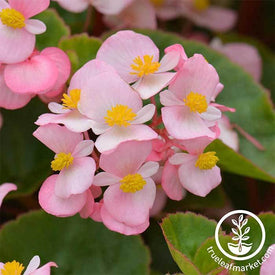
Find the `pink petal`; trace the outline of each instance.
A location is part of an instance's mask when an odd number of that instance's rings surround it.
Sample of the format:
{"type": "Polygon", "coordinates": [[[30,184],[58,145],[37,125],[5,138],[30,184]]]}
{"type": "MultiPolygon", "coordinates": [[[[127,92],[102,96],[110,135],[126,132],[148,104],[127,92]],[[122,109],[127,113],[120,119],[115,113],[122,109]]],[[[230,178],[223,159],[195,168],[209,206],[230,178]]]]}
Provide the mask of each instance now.
{"type": "Polygon", "coordinates": [[[156,110],[156,109],[155,105],[151,104],[145,105],[142,109],[137,112],[137,116],[135,120],[131,123],[134,124],[141,124],[146,122],[150,120],[153,116],[156,110]]]}
{"type": "Polygon", "coordinates": [[[50,0],[9,0],[9,3],[11,7],[17,10],[22,13],[25,17],[25,18],[29,18],[33,16],[38,14],[47,9],[50,3],[50,0]]]}
{"type": "Polygon", "coordinates": [[[134,193],[127,193],[123,192],[120,188],[120,184],[116,184],[108,187],[104,194],[104,206],[113,218],[130,226],[137,226],[143,223],[145,223],[148,218],[150,208],[152,208],[155,199],[156,193],[156,188],[155,184],[151,178],[146,178],[146,185],[144,185],[143,189],[134,193]]]}
{"type": "Polygon", "coordinates": [[[136,81],[138,77],[129,73],[133,71],[132,70],[131,65],[136,57],[140,56],[141,58],[145,55],[153,56],[153,62],[157,62],[159,59],[159,51],[151,39],[147,36],[130,31],[120,31],[108,38],[102,45],[98,51],[96,59],[102,60],[111,65],[115,68],[118,73],[126,82],[130,83],[136,81]]]}
{"type": "Polygon", "coordinates": [[[106,172],[102,172],[95,175],[93,182],[93,185],[100,186],[107,186],[112,185],[118,183],[121,179],[121,177],[118,177],[112,174],[106,172]]]}
{"type": "Polygon", "coordinates": [[[209,105],[206,112],[200,114],[200,117],[204,119],[205,120],[213,122],[214,120],[214,122],[220,119],[222,115],[221,111],[213,106],[209,105]]]}
{"type": "Polygon", "coordinates": [[[0,208],[2,203],[2,202],[4,198],[8,193],[12,191],[17,190],[17,186],[15,184],[9,183],[3,183],[5,184],[1,184],[0,187],[0,208]]]}
{"type": "Polygon", "coordinates": [[[157,185],[156,192],[156,197],[153,206],[150,211],[150,217],[154,217],[160,214],[160,213],[163,209],[165,206],[167,201],[167,197],[165,193],[160,185],[157,185]]]}
{"type": "Polygon", "coordinates": [[[115,126],[110,129],[98,137],[95,143],[96,148],[101,152],[106,152],[115,149],[120,143],[133,140],[138,141],[142,141],[151,140],[157,138],[157,133],[152,130],[149,126],[145,125],[131,125],[127,127],[118,127],[120,126],[115,127],[115,126]]]}
{"type": "Polygon", "coordinates": [[[7,65],[4,74],[5,80],[8,87],[15,92],[22,94],[29,93],[42,93],[46,90],[53,87],[56,82],[58,73],[57,68],[53,62],[48,58],[41,55],[36,55],[22,63],[7,65]]]}
{"type": "Polygon", "coordinates": [[[102,191],[101,187],[93,185],[90,187],[90,189],[94,198],[98,198],[99,197],[102,195],[102,191]]]}
{"type": "Polygon", "coordinates": [[[89,4],[89,0],[56,0],[52,0],[58,2],[60,6],[67,10],[71,12],[79,13],[82,12],[88,8],[89,4]]]}
{"type": "Polygon", "coordinates": [[[58,267],[55,262],[49,262],[33,272],[31,275],[49,275],[51,271],[50,270],[51,267],[58,267]]]}
{"type": "Polygon", "coordinates": [[[223,89],[224,87],[224,85],[220,83],[219,82],[215,89],[215,91],[212,96],[211,99],[211,101],[215,101],[215,99],[223,89]]]}
{"type": "Polygon", "coordinates": [[[105,124],[98,122],[90,120],[89,119],[90,123],[90,128],[92,128],[93,132],[97,135],[99,135],[105,132],[109,129],[110,129],[110,126],[107,124],[105,124]]]}
{"type": "Polygon", "coordinates": [[[92,3],[95,8],[100,12],[103,14],[117,14],[120,12],[130,4],[134,0],[115,0],[117,1],[109,0],[93,0],[92,3]]]}
{"type": "Polygon", "coordinates": [[[44,144],[49,148],[56,153],[61,153],[59,152],[68,153],[72,153],[75,148],[77,144],[83,140],[82,134],[78,133],[74,133],[70,131],[65,127],[60,126],[55,124],[49,124],[44,126],[40,126],[33,134],[38,140],[44,144]]]}
{"type": "Polygon", "coordinates": [[[160,62],[161,66],[159,68],[157,72],[159,73],[162,72],[166,72],[174,69],[178,64],[180,60],[180,53],[177,51],[168,51],[161,60],[160,62]]]}
{"type": "Polygon", "coordinates": [[[159,164],[156,162],[151,161],[144,163],[139,169],[137,173],[142,174],[140,175],[144,178],[147,178],[152,176],[156,174],[157,173],[159,168],[159,164]]]}
{"type": "Polygon", "coordinates": [[[209,130],[209,129],[203,121],[198,114],[189,111],[189,108],[184,106],[183,107],[179,106],[175,106],[171,107],[164,107],[161,109],[163,122],[169,134],[173,137],[179,139],[189,139],[203,136],[207,136],[211,138],[215,138],[215,133],[209,130]]]}
{"type": "Polygon", "coordinates": [[[41,187],[39,194],[39,203],[44,210],[48,213],[59,217],[63,217],[72,216],[79,212],[84,206],[86,202],[87,194],[86,192],[78,195],[73,195],[68,198],[63,198],[56,196],[54,191],[56,182],[58,175],[53,175],[48,177],[41,187]]]}
{"type": "Polygon", "coordinates": [[[48,47],[41,52],[41,55],[48,57],[56,66],[58,71],[58,76],[54,86],[50,88],[51,92],[53,90],[58,90],[65,84],[68,79],[70,75],[71,69],[71,64],[69,59],[66,53],[58,48],[54,47],[48,47]]]}
{"type": "Polygon", "coordinates": [[[165,0],[163,4],[159,7],[156,7],[156,11],[158,18],[159,18],[166,21],[167,20],[176,19],[174,18],[180,17],[181,13],[180,5],[182,1],[176,0],[165,0]]]}
{"type": "Polygon", "coordinates": [[[177,73],[168,72],[166,73],[161,73],[146,75],[132,86],[140,95],[142,99],[147,99],[158,93],[161,90],[167,86],[177,73]]]}
{"type": "Polygon", "coordinates": [[[84,140],[77,144],[73,152],[73,156],[78,158],[81,157],[85,157],[89,155],[93,152],[94,146],[94,142],[91,140],[84,140]]]}
{"type": "Polygon", "coordinates": [[[48,105],[49,110],[54,113],[61,114],[67,113],[71,111],[72,110],[66,109],[65,110],[64,106],[55,102],[50,102],[48,105]]]}
{"type": "Polygon", "coordinates": [[[33,34],[41,34],[45,32],[47,27],[46,26],[42,21],[34,19],[30,19],[26,21],[26,24],[25,29],[29,32],[33,34]]]}
{"type": "Polygon", "coordinates": [[[4,63],[11,64],[21,62],[27,59],[32,53],[34,49],[35,45],[35,36],[23,28],[21,29],[14,29],[1,24],[1,20],[0,23],[0,63],[4,63]],[[20,45],[20,47],[17,46],[20,45]]]}
{"type": "Polygon", "coordinates": [[[218,186],[221,182],[220,167],[219,169],[216,165],[214,168],[207,170],[201,170],[197,167],[195,167],[195,165],[197,158],[194,158],[194,159],[187,162],[187,161],[182,165],[179,168],[178,173],[180,181],[184,188],[190,192],[198,196],[204,197],[213,189],[218,186]]]}
{"type": "Polygon", "coordinates": [[[97,222],[102,222],[101,211],[102,205],[103,207],[103,202],[95,202],[93,211],[91,215],[90,214],[90,218],[97,222]]]}
{"type": "Polygon", "coordinates": [[[166,194],[170,199],[179,201],[183,199],[185,191],[184,190],[179,180],[178,174],[178,168],[175,166],[169,163],[169,161],[166,161],[163,171],[162,176],[162,187],[166,194]]]}
{"type": "Polygon", "coordinates": [[[106,209],[104,205],[103,205],[101,209],[101,214],[102,220],[105,226],[111,230],[114,231],[118,232],[125,235],[137,235],[143,232],[148,228],[149,224],[149,216],[147,219],[144,223],[137,226],[130,226],[122,222],[120,222],[113,218],[110,214],[106,209]]]}
{"type": "Polygon", "coordinates": [[[100,167],[107,172],[121,178],[129,174],[133,174],[137,172],[137,171],[145,161],[147,157],[150,153],[152,148],[152,145],[150,141],[145,141],[141,142],[135,141],[131,141],[120,144],[117,149],[109,154],[101,154],[100,161],[100,167]]]}
{"type": "Polygon", "coordinates": [[[160,101],[162,105],[167,106],[171,106],[184,105],[184,101],[176,97],[171,91],[167,90],[166,90],[160,93],[160,101]]]}
{"type": "Polygon", "coordinates": [[[87,218],[93,213],[94,209],[94,199],[91,191],[89,190],[85,193],[87,193],[87,198],[86,202],[84,206],[79,213],[82,219],[83,218],[87,218]]]}
{"type": "Polygon", "coordinates": [[[64,198],[68,198],[72,195],[81,194],[88,190],[91,185],[92,184],[96,168],[96,165],[94,159],[90,157],[84,157],[80,158],[74,158],[73,163],[70,167],[62,169],[56,181],[55,190],[55,194],[60,197],[64,198]]]}
{"type": "Polygon", "coordinates": [[[197,156],[195,155],[193,155],[185,153],[177,153],[175,154],[171,157],[169,159],[169,163],[173,165],[180,165],[189,163],[197,159],[197,156]]]}
{"type": "Polygon", "coordinates": [[[231,108],[220,104],[215,103],[211,103],[211,107],[212,106],[218,109],[223,112],[228,112],[226,111],[231,112],[235,112],[236,110],[235,108],[231,108]]]}
{"type": "Polygon", "coordinates": [[[275,244],[272,244],[268,249],[265,254],[265,255],[269,255],[268,256],[264,262],[263,262],[261,267],[260,270],[260,275],[272,275],[274,273],[275,267],[275,251],[274,253],[275,248],[275,244]]]}
{"type": "Polygon", "coordinates": [[[179,44],[175,44],[170,46],[166,48],[165,47],[165,52],[166,54],[172,52],[177,52],[180,56],[179,61],[178,59],[178,63],[177,65],[174,69],[177,71],[181,69],[184,63],[188,58],[183,47],[181,47],[183,46],[179,44]]]}
{"type": "Polygon", "coordinates": [[[24,270],[24,274],[29,274],[34,271],[39,267],[40,263],[40,257],[36,255],[36,256],[33,257],[29,263],[25,271],[24,270]]]}
{"type": "Polygon", "coordinates": [[[9,4],[4,0],[0,0],[0,9],[9,8],[10,8],[9,4]]]}

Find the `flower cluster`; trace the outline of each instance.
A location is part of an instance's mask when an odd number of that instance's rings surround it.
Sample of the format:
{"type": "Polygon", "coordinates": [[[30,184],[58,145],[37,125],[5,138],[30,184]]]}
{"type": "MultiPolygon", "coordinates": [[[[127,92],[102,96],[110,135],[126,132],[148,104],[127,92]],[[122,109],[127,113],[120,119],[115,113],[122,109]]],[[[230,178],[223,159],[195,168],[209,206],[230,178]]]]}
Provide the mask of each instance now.
{"type": "MultiPolygon", "coordinates": [[[[165,49],[165,55],[160,59],[159,50],[149,37],[130,31],[120,31],[107,39],[100,48],[95,59],[88,62],[73,75],[67,93],[63,95],[61,104],[50,102],[49,107],[52,113],[42,114],[35,123],[40,127],[32,134],[55,153],[51,166],[55,174],[46,179],[39,192],[39,203],[46,212],[61,217],[71,216],[79,212],[82,218],[91,218],[96,221],[101,221],[110,229],[127,235],[138,234],[144,231],[149,225],[149,216],[156,213],[162,206],[166,196],[174,200],[182,200],[186,190],[198,196],[205,196],[221,182],[220,170],[216,165],[219,159],[215,151],[204,151],[210,143],[219,137],[221,131],[219,126],[222,121],[222,111],[235,111],[214,101],[223,88],[215,69],[200,53],[188,58],[182,46],[177,44],[165,49]]],[[[228,133],[223,131],[224,137],[228,133]]]]}
{"type": "Polygon", "coordinates": [[[29,18],[47,9],[49,5],[50,0],[13,0],[8,3],[4,0],[0,0],[0,101],[0,107],[8,109],[17,109],[26,105],[35,95],[39,95],[41,99],[47,102],[51,101],[61,93],[70,74],[70,62],[66,54],[60,49],[53,47],[46,48],[40,52],[35,49],[35,35],[40,34],[46,31],[46,27],[44,23],[39,20],[29,18]]]}

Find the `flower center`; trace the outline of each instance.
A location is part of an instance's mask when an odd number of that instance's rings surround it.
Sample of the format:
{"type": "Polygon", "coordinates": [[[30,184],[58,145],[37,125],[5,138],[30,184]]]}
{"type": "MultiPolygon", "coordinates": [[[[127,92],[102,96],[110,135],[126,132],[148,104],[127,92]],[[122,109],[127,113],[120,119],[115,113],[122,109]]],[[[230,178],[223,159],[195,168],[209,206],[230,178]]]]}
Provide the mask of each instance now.
{"type": "Polygon", "coordinates": [[[63,95],[62,101],[63,103],[64,109],[77,109],[77,105],[80,99],[81,90],[79,89],[72,89],[69,93],[69,95],[68,96],[65,92],[63,95]]]}
{"type": "Polygon", "coordinates": [[[8,262],[5,264],[4,265],[0,271],[0,274],[3,275],[20,275],[22,272],[24,268],[24,266],[18,262],[14,261],[10,262],[8,262]]]}
{"type": "Polygon", "coordinates": [[[185,102],[185,105],[189,107],[191,112],[194,112],[203,113],[207,111],[208,104],[207,103],[206,97],[198,93],[190,92],[183,101],[185,102]]]}
{"type": "Polygon", "coordinates": [[[0,12],[0,18],[2,22],[2,24],[6,25],[15,29],[25,27],[25,18],[23,15],[23,14],[16,10],[11,8],[5,8],[7,9],[2,9],[0,12]]]}
{"type": "Polygon", "coordinates": [[[159,7],[163,6],[164,2],[164,0],[150,0],[150,1],[155,7],[159,7]]]}
{"type": "Polygon", "coordinates": [[[194,8],[199,11],[203,11],[207,9],[209,6],[210,5],[209,0],[194,0],[194,8]]]}
{"type": "Polygon", "coordinates": [[[65,154],[67,153],[58,153],[55,157],[53,161],[51,163],[51,168],[55,171],[60,171],[64,168],[68,168],[71,164],[72,165],[74,157],[70,154],[72,153],[65,154]]]}
{"type": "Polygon", "coordinates": [[[134,120],[136,116],[136,115],[132,110],[132,109],[125,105],[118,104],[114,107],[112,107],[112,109],[107,111],[107,115],[108,116],[104,117],[106,123],[110,126],[119,125],[117,126],[122,126],[126,127],[130,125],[130,123],[129,122],[134,120]]]}
{"type": "Polygon", "coordinates": [[[120,190],[121,188],[123,192],[130,193],[134,193],[143,189],[143,187],[146,183],[146,182],[140,174],[136,173],[137,174],[129,174],[122,179],[120,181],[121,185],[120,186],[120,190]]]}
{"type": "Polygon", "coordinates": [[[157,71],[160,66],[160,63],[158,62],[152,62],[153,58],[153,56],[145,55],[143,57],[143,61],[142,58],[140,56],[136,57],[133,61],[134,64],[131,64],[131,68],[135,71],[129,73],[133,75],[137,75],[140,77],[151,74],[157,71]]]}
{"type": "Polygon", "coordinates": [[[215,157],[216,152],[212,151],[211,152],[203,153],[199,155],[199,157],[196,162],[195,166],[202,170],[206,170],[211,169],[214,167],[219,160],[219,159],[216,155],[215,157]]]}

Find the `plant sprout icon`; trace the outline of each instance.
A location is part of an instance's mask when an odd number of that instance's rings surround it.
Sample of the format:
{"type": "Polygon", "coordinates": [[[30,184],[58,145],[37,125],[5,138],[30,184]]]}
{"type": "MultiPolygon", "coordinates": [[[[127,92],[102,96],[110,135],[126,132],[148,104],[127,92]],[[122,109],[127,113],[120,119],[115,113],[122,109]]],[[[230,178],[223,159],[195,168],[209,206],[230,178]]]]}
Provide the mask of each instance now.
{"type": "Polygon", "coordinates": [[[232,240],[237,241],[239,242],[237,244],[233,243],[228,243],[228,247],[230,251],[236,255],[244,255],[248,253],[251,250],[252,246],[253,243],[248,244],[243,241],[247,241],[250,237],[248,236],[244,236],[250,231],[250,227],[246,227],[244,231],[243,232],[243,227],[247,224],[248,220],[249,219],[243,219],[243,215],[240,215],[237,222],[235,219],[230,220],[232,221],[232,223],[237,227],[235,228],[231,228],[231,229],[235,236],[232,237],[232,240]]]}

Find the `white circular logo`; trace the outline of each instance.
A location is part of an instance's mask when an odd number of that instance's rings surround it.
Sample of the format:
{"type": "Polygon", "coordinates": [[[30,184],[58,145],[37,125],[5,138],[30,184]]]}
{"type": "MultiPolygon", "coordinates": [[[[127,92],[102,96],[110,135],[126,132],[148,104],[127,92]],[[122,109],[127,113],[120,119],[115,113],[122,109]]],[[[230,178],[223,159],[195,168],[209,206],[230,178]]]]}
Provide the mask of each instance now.
{"type": "Polygon", "coordinates": [[[218,223],[216,227],[215,234],[215,240],[218,247],[221,252],[226,256],[231,259],[240,261],[247,260],[253,257],[258,254],[261,250],[264,244],[266,235],[264,226],[260,219],[254,214],[248,211],[244,210],[236,210],[228,213],[224,216],[221,219],[218,223]],[[231,230],[233,234],[232,241],[227,243],[227,248],[228,252],[223,248],[219,240],[219,231],[222,224],[228,218],[234,215],[233,219],[229,219],[232,225],[231,230]],[[261,240],[256,250],[255,249],[255,244],[249,241],[250,237],[249,234],[251,234],[250,227],[248,223],[248,219],[243,216],[248,215],[256,221],[259,226],[261,233],[261,240]]]}

